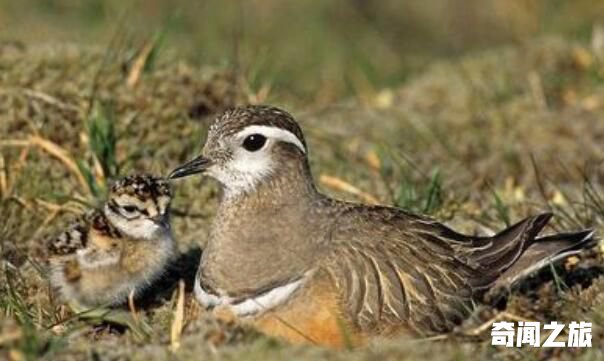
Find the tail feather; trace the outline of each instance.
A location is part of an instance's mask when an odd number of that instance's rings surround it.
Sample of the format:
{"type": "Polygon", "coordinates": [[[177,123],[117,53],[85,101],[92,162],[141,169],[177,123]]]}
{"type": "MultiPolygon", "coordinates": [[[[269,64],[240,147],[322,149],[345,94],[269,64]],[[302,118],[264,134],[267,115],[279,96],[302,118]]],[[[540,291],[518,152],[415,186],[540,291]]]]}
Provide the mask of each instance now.
{"type": "Polygon", "coordinates": [[[469,257],[473,263],[479,265],[484,272],[474,285],[477,290],[481,290],[487,294],[493,294],[512,287],[520,280],[551,263],[577,253],[595,243],[592,229],[573,233],[563,233],[539,238],[539,234],[551,219],[552,213],[545,213],[527,218],[506,229],[492,237],[477,239],[475,249],[469,257]]]}
{"type": "Polygon", "coordinates": [[[472,260],[488,269],[491,276],[498,276],[515,264],[522,255],[535,241],[538,235],[552,217],[552,213],[546,213],[525,219],[506,229],[489,239],[490,243],[490,247],[485,247],[476,252],[472,256],[472,260]]]}
{"type": "Polygon", "coordinates": [[[535,238],[517,260],[499,276],[487,294],[487,298],[493,299],[493,295],[501,294],[501,292],[511,288],[521,280],[548,265],[557,261],[578,253],[596,244],[597,240],[594,236],[594,231],[592,229],[571,233],[562,233],[550,236],[535,238]]]}

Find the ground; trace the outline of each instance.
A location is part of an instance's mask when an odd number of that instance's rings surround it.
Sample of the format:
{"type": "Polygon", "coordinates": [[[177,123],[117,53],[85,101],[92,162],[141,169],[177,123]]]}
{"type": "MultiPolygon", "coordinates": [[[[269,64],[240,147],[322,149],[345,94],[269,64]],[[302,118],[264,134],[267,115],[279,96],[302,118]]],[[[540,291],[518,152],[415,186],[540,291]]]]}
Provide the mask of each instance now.
{"type": "MultiPolygon", "coordinates": [[[[198,177],[176,183],[173,226],[181,255],[156,290],[135,303],[137,322],[143,335],[113,323],[78,319],[49,290],[45,265],[45,240],[55,234],[79,213],[102,200],[106,184],[115,176],[138,172],[164,174],[197,153],[214,114],[229,106],[265,101],[267,97],[235,72],[195,67],[166,52],[156,58],[152,45],[133,49],[120,46],[101,48],[65,45],[30,46],[7,43],[0,46],[0,267],[0,360],[192,360],[204,357],[219,359],[306,359],[505,360],[528,359],[590,360],[603,359],[604,286],[602,245],[551,267],[523,282],[509,298],[491,306],[478,306],[473,318],[454,333],[433,339],[413,340],[398,338],[377,341],[366,349],[337,351],[311,346],[291,346],[232,324],[215,321],[196,305],[190,294],[192,278],[215,208],[216,183],[198,177]],[[504,310],[511,317],[540,321],[588,321],[593,323],[593,348],[544,349],[534,348],[511,349],[490,346],[489,328],[479,333],[481,322],[504,310]],[[185,292],[179,292],[178,279],[184,279],[185,292]]],[[[556,216],[545,232],[568,231],[592,226],[600,235],[604,230],[603,151],[604,127],[604,56],[587,44],[560,38],[540,38],[523,44],[472,52],[456,60],[433,62],[396,87],[359,91],[355,96],[307,107],[281,97],[276,104],[289,110],[301,123],[308,141],[312,170],[322,191],[346,199],[395,205],[428,214],[466,233],[490,234],[530,214],[552,210],[556,216]]]]}

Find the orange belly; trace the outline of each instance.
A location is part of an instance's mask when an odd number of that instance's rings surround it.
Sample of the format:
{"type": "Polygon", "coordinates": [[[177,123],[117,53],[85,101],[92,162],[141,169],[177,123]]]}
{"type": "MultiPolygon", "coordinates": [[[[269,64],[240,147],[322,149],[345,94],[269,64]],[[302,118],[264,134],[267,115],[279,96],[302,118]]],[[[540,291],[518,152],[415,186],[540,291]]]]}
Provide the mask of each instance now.
{"type": "Polygon", "coordinates": [[[316,279],[311,280],[312,284],[306,286],[293,296],[289,301],[273,310],[267,312],[248,322],[262,333],[294,343],[309,343],[339,348],[353,347],[364,344],[365,338],[357,328],[346,317],[333,285],[328,280],[320,280],[316,279]]]}

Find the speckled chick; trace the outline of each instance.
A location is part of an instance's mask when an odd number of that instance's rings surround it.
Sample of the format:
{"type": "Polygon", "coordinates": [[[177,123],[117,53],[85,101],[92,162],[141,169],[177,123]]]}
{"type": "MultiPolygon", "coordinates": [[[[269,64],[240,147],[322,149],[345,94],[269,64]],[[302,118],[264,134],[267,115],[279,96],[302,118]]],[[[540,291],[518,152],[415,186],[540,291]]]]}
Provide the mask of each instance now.
{"type": "Polygon", "coordinates": [[[175,251],[175,247],[170,228],[169,217],[169,208],[172,195],[169,183],[164,179],[148,175],[133,175],[118,180],[112,186],[104,206],[85,215],[48,244],[51,284],[58,292],[63,300],[84,307],[108,306],[123,303],[132,292],[136,295],[161,276],[175,251]]]}

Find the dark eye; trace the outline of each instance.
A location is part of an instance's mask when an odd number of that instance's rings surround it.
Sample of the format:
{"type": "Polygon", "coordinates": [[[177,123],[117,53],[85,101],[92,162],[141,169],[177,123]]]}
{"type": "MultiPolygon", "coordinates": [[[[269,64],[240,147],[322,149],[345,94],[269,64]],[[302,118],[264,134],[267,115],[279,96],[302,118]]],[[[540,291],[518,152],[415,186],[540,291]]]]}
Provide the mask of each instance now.
{"type": "Polygon", "coordinates": [[[124,205],[123,210],[128,213],[133,213],[137,211],[137,207],[130,205],[126,206],[125,207],[124,205]]]}
{"type": "Polygon", "coordinates": [[[252,152],[256,151],[260,149],[265,145],[266,141],[266,137],[260,134],[252,134],[248,136],[247,136],[243,142],[243,147],[247,150],[251,152],[252,152]]]}

